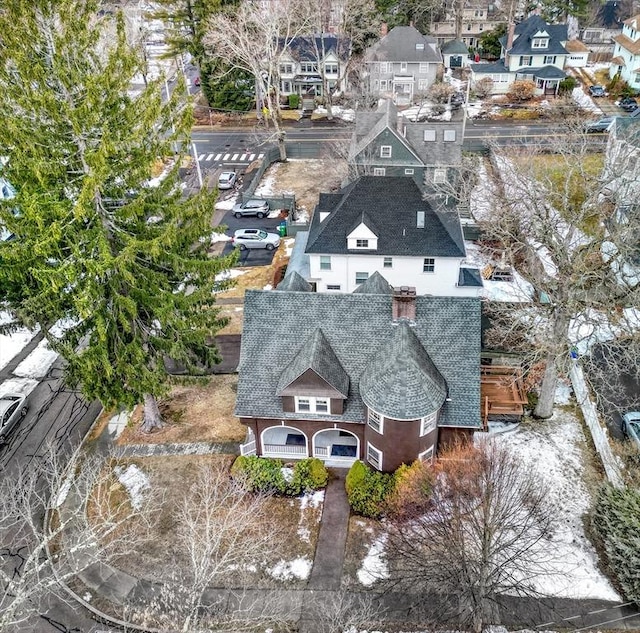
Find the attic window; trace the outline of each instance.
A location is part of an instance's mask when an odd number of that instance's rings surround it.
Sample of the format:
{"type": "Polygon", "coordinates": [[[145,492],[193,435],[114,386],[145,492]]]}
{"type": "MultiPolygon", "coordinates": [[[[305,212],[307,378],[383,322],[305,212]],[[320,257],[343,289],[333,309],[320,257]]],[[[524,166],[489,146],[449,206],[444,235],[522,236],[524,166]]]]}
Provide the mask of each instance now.
{"type": "Polygon", "coordinates": [[[543,49],[548,48],[548,42],[549,42],[548,38],[533,38],[532,43],[532,48],[535,49],[543,49]]]}
{"type": "Polygon", "coordinates": [[[415,45],[415,49],[418,50],[424,50],[424,43],[416,43],[415,45]]]}
{"type": "Polygon", "coordinates": [[[444,130],[443,140],[446,142],[455,142],[456,138],[456,130],[444,130]]]}
{"type": "Polygon", "coordinates": [[[381,158],[391,158],[392,154],[392,146],[384,145],[380,147],[380,154],[381,158]]]}
{"type": "Polygon", "coordinates": [[[428,130],[424,130],[423,137],[424,141],[427,142],[432,142],[436,140],[436,130],[434,129],[430,129],[432,130],[426,129],[428,130]]]}
{"type": "Polygon", "coordinates": [[[425,224],[425,211],[417,211],[417,228],[424,228],[425,224]]]}

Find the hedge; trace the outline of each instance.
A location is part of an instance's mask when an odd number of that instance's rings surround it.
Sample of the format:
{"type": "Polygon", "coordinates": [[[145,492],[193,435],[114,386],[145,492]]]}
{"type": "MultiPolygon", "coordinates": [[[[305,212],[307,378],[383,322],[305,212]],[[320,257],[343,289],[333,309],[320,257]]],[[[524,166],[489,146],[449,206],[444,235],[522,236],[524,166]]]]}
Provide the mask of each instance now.
{"type": "Polygon", "coordinates": [[[251,491],[256,492],[264,492],[291,496],[295,496],[325,487],[328,480],[328,473],[322,461],[316,458],[308,458],[296,462],[292,469],[285,469],[282,460],[265,458],[256,456],[238,456],[231,469],[232,477],[242,477],[251,491]]]}
{"type": "Polygon", "coordinates": [[[594,508],[593,523],[605,549],[610,567],[614,572],[626,598],[640,603],[640,491],[628,488],[624,489],[618,489],[607,486],[601,489],[594,508]]]}
{"type": "Polygon", "coordinates": [[[395,486],[395,478],[393,474],[377,472],[360,461],[355,461],[347,475],[345,484],[349,503],[353,511],[364,516],[374,518],[378,517],[383,513],[387,499],[393,491],[395,486]]]}

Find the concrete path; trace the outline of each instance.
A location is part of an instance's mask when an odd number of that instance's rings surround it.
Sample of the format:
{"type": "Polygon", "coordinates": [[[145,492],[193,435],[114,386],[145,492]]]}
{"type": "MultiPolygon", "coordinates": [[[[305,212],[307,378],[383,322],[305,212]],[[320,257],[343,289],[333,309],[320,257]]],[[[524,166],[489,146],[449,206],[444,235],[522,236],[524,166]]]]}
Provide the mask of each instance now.
{"type": "Polygon", "coordinates": [[[340,589],[348,530],[350,510],[345,488],[346,469],[331,469],[332,478],[326,489],[320,530],[312,569],[308,584],[308,589],[315,590],[336,590],[340,589]]]}

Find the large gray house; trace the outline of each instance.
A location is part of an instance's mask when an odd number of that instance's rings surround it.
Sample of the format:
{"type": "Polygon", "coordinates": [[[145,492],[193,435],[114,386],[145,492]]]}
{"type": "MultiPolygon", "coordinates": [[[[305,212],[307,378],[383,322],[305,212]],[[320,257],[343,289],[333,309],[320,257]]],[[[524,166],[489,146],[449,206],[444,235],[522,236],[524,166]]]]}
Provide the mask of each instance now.
{"type": "Polygon", "coordinates": [[[397,104],[404,105],[411,103],[418,94],[424,94],[436,78],[436,73],[444,61],[435,38],[421,34],[414,26],[396,26],[367,50],[364,57],[368,82],[368,88],[371,94],[380,97],[391,97],[397,104]]]}

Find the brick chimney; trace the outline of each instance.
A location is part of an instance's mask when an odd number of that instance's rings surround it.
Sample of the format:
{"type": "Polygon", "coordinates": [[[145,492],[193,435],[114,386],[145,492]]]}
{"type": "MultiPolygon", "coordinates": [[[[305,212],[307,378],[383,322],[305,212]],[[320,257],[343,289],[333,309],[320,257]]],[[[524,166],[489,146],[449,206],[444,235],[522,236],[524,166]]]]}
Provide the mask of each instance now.
{"type": "Polygon", "coordinates": [[[415,321],[416,315],[416,288],[414,287],[403,286],[394,288],[393,292],[392,307],[392,317],[394,321],[396,321],[402,318],[412,321],[415,321]]]}
{"type": "Polygon", "coordinates": [[[388,25],[386,22],[382,22],[380,29],[380,36],[381,38],[387,35],[388,31],[388,25]]]}
{"type": "Polygon", "coordinates": [[[508,51],[512,48],[514,39],[515,29],[515,24],[513,21],[509,23],[507,33],[507,39],[505,49],[505,61],[504,63],[507,68],[509,67],[509,53],[508,51]]]}

